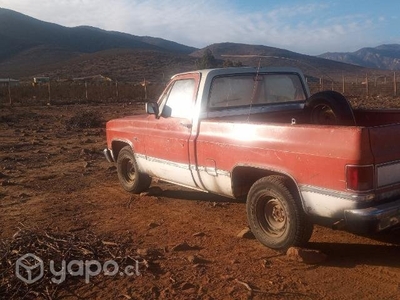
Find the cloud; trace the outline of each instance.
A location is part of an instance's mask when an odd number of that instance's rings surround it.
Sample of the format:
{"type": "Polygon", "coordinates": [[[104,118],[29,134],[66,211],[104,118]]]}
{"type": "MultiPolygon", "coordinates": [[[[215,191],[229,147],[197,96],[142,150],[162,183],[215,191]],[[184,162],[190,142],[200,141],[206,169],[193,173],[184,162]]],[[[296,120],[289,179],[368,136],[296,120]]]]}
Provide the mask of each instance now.
{"type": "Polygon", "coordinates": [[[117,0],[113,1],[105,0],[59,0],[55,2],[48,0],[42,0],[39,5],[32,5],[32,1],[24,0],[0,0],[0,6],[10,8],[42,20],[68,26],[89,25],[108,30],[120,31],[138,35],[145,35],[159,37],[189,45],[201,48],[213,43],[224,42],[232,42],[258,44],[284,48],[294,51],[310,54],[319,54],[326,51],[343,51],[354,50],[371,41],[371,35],[377,23],[383,24],[384,20],[381,15],[373,19],[366,15],[343,15],[339,17],[332,15],[332,6],[328,4],[308,3],[285,5],[261,2],[257,11],[253,11],[240,9],[234,2],[227,0],[214,1],[210,0],[195,1],[177,0],[135,0],[129,1],[117,0]]]}

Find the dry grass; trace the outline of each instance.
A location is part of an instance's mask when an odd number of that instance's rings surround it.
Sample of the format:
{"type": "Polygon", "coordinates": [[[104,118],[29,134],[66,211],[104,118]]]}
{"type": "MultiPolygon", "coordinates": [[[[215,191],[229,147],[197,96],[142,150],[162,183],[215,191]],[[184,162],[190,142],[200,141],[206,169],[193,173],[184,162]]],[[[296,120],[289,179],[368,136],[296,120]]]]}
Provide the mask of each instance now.
{"type": "MultiPolygon", "coordinates": [[[[60,279],[60,276],[56,276],[49,270],[50,263],[54,260],[54,268],[57,272],[61,270],[62,261],[68,263],[74,260],[81,261],[86,264],[94,259],[103,266],[104,262],[112,260],[118,264],[120,270],[127,266],[133,266],[138,262],[140,272],[145,271],[150,263],[143,257],[139,257],[133,248],[132,241],[128,239],[122,242],[111,240],[106,237],[100,237],[85,230],[78,234],[72,233],[58,233],[21,227],[10,240],[0,240],[0,264],[1,268],[0,277],[0,294],[2,299],[34,299],[38,298],[55,299],[61,290],[67,290],[71,291],[88,283],[85,276],[71,276],[72,272],[79,272],[79,265],[74,265],[70,274],[67,268],[64,281],[59,283],[53,281],[60,279]],[[16,277],[16,261],[29,252],[43,260],[44,272],[42,277],[38,281],[28,284],[16,277]]],[[[33,279],[40,274],[40,268],[36,268],[31,271],[33,279]]],[[[24,265],[36,264],[32,259],[28,258],[22,261],[24,265]]],[[[27,274],[22,267],[17,269],[25,279],[27,274]]],[[[102,272],[98,275],[104,280],[111,277],[102,272]]],[[[96,277],[91,277],[90,280],[96,282],[96,277]]],[[[107,269],[110,273],[114,270],[107,269]]]]}
{"type": "Polygon", "coordinates": [[[104,127],[105,122],[102,117],[102,116],[97,113],[98,112],[88,111],[81,111],[76,114],[68,120],[66,122],[66,127],[68,130],[73,129],[96,128],[100,127],[104,127]]]}

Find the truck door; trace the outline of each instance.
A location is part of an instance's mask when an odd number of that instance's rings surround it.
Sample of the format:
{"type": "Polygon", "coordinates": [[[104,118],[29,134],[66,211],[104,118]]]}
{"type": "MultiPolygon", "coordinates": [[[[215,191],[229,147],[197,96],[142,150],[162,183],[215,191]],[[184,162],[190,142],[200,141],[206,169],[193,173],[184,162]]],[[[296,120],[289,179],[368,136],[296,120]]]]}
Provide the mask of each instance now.
{"type": "Polygon", "coordinates": [[[160,108],[163,112],[160,118],[156,119],[155,115],[149,115],[148,130],[148,134],[146,137],[146,158],[147,172],[151,175],[172,182],[191,187],[196,187],[191,171],[189,155],[189,142],[192,131],[192,120],[194,112],[194,108],[200,77],[198,73],[194,73],[175,77],[173,81],[168,85],[159,101],[160,108]]]}

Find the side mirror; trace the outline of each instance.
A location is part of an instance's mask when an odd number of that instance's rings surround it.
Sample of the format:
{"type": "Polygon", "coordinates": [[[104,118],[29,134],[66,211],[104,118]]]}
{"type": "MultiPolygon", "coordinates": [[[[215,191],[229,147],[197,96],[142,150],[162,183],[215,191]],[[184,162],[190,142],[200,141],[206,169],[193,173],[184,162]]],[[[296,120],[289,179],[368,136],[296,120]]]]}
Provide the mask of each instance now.
{"type": "Polygon", "coordinates": [[[159,108],[158,103],[154,102],[146,102],[145,105],[145,109],[147,114],[155,114],[158,119],[159,113],[159,108]]]}

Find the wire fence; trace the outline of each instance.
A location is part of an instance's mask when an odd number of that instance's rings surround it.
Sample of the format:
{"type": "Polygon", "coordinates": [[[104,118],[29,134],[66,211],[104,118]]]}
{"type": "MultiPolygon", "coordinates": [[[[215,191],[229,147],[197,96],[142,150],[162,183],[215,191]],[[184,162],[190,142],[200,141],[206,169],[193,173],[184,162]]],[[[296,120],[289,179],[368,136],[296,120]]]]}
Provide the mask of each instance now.
{"type": "Polygon", "coordinates": [[[125,102],[153,100],[157,98],[164,87],[162,84],[155,84],[147,85],[119,82],[107,82],[95,83],[85,82],[81,83],[69,82],[49,82],[41,84],[23,83],[18,84],[12,83],[7,83],[0,85],[0,104],[38,105],[55,104],[66,104],[90,102],[108,103],[117,102],[125,102]]]}
{"type": "Polygon", "coordinates": [[[342,76],[341,80],[334,80],[328,77],[312,78],[307,78],[308,85],[312,94],[324,90],[332,90],[337,91],[345,95],[354,96],[382,96],[386,97],[391,96],[395,97],[400,96],[398,87],[400,78],[395,72],[393,76],[381,75],[381,76],[365,74],[358,76],[342,76]]]}
{"type": "MultiPolygon", "coordinates": [[[[156,100],[166,85],[158,83],[148,85],[123,82],[55,82],[51,81],[43,84],[4,82],[0,83],[0,105],[8,104],[31,105],[62,104],[66,104],[90,102],[108,103],[117,102],[127,102],[156,100]]],[[[311,94],[325,90],[332,90],[337,91],[349,97],[374,97],[378,96],[387,97],[400,97],[398,76],[395,72],[392,76],[380,76],[364,74],[359,76],[344,76],[339,80],[334,80],[327,76],[318,78],[314,77],[306,77],[311,94]]]]}

